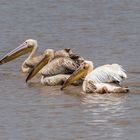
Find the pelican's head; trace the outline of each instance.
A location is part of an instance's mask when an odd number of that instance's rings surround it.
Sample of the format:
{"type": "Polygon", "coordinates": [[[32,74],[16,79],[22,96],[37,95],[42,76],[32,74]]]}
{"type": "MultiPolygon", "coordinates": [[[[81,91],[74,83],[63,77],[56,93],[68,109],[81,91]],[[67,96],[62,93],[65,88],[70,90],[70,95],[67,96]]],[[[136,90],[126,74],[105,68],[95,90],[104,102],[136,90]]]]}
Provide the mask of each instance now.
{"type": "Polygon", "coordinates": [[[5,55],[1,60],[0,58],[0,64],[3,64],[15,59],[20,56],[32,51],[34,47],[37,47],[37,41],[32,39],[29,39],[27,40],[19,46],[10,52],[5,55]]]}
{"type": "Polygon", "coordinates": [[[37,46],[37,40],[31,39],[29,39],[24,42],[27,43],[28,48],[30,46],[35,47],[33,46],[37,46]]]}
{"type": "Polygon", "coordinates": [[[85,77],[87,74],[88,74],[94,69],[93,62],[91,61],[84,60],[81,64],[79,68],[75,71],[73,73],[65,82],[61,88],[62,89],[63,89],[68,86],[70,85],[81,78],[85,77]]]}
{"type": "Polygon", "coordinates": [[[55,57],[55,51],[52,49],[47,49],[44,51],[44,54],[47,58],[48,56],[50,61],[51,60],[55,57]]]}
{"type": "Polygon", "coordinates": [[[94,68],[94,65],[92,61],[85,60],[80,64],[84,67],[83,68],[87,70],[87,74],[91,72],[94,68]]]}
{"type": "Polygon", "coordinates": [[[54,57],[54,50],[50,49],[46,49],[48,50],[45,50],[43,59],[35,66],[34,67],[30,72],[26,79],[26,82],[28,82],[28,80],[29,80],[35,76],[41,69],[51,61],[54,57]]]}

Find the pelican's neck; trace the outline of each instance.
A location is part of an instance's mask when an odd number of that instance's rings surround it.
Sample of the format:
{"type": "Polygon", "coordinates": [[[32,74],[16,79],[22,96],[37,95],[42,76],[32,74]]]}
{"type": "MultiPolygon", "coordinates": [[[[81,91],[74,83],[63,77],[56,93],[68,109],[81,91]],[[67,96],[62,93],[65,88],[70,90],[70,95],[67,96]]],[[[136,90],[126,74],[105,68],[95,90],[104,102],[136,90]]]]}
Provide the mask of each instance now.
{"type": "Polygon", "coordinates": [[[38,45],[36,43],[33,47],[32,51],[26,60],[31,60],[34,56],[35,58],[36,51],[37,53],[38,45]]]}
{"type": "Polygon", "coordinates": [[[49,62],[53,60],[55,56],[54,52],[52,53],[51,53],[50,57],[49,62]]]}
{"type": "Polygon", "coordinates": [[[92,72],[93,71],[93,67],[89,67],[88,72],[88,74],[92,72]]]}
{"type": "Polygon", "coordinates": [[[93,62],[91,61],[86,61],[88,65],[87,68],[88,66],[87,74],[91,73],[93,71],[94,67],[93,62]]]}

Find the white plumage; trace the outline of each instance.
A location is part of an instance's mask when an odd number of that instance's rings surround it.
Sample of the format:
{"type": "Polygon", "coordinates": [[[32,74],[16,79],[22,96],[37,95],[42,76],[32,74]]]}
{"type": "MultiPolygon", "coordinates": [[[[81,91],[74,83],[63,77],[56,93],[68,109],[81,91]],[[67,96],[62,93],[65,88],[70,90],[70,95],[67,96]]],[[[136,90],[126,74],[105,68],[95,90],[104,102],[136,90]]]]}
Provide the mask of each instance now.
{"type": "Polygon", "coordinates": [[[128,92],[128,88],[120,86],[120,82],[127,78],[127,76],[124,69],[123,69],[121,65],[117,64],[109,64],[98,67],[95,70],[93,64],[91,61],[84,61],[80,66],[67,80],[63,85],[61,89],[62,89],[69,85],[83,76],[85,76],[85,78],[82,87],[84,92],[89,93],[99,93],[120,92],[128,92]]]}
{"type": "Polygon", "coordinates": [[[106,65],[105,65],[98,67],[91,72],[86,76],[85,80],[90,80],[94,82],[95,83],[107,83],[116,82],[114,81],[120,82],[125,79],[127,78],[127,76],[124,69],[123,69],[121,65],[115,64],[108,65],[110,64],[106,65]]]}

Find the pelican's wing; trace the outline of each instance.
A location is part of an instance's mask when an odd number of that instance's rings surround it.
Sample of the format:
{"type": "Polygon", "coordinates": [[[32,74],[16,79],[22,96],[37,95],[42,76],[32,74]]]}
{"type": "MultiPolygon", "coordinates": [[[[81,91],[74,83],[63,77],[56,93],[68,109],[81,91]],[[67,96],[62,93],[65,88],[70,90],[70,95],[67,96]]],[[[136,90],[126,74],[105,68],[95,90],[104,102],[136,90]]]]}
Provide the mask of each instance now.
{"type": "Polygon", "coordinates": [[[70,74],[74,72],[78,67],[78,66],[72,59],[68,58],[63,58],[62,62],[63,60],[62,65],[65,69],[67,74],[70,74]]]}
{"type": "Polygon", "coordinates": [[[76,70],[77,66],[75,62],[71,59],[67,57],[61,57],[53,59],[50,63],[49,62],[46,66],[45,65],[41,71],[42,75],[50,76],[58,74],[70,74],[76,70]]]}
{"type": "Polygon", "coordinates": [[[99,67],[94,70],[89,74],[86,76],[85,80],[90,80],[95,82],[96,83],[107,83],[116,82],[120,82],[125,79],[127,78],[127,76],[124,69],[123,69],[121,65],[115,64],[111,64],[113,65],[104,65],[99,67]]]}

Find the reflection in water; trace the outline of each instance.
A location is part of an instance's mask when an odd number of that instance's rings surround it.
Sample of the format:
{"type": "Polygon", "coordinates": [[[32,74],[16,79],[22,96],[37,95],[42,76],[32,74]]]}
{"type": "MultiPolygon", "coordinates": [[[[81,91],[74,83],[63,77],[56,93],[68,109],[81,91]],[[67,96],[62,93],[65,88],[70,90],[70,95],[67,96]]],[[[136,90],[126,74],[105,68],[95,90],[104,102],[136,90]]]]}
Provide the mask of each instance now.
{"type": "MultiPolygon", "coordinates": [[[[88,95],[84,98],[82,100],[82,104],[86,105],[83,111],[83,115],[84,113],[86,117],[85,120],[85,125],[94,127],[101,130],[97,133],[100,138],[108,138],[115,137],[116,139],[122,137],[124,132],[122,131],[124,131],[122,127],[119,126],[121,125],[115,125],[117,124],[116,120],[119,118],[120,118],[124,120],[126,119],[123,117],[127,115],[126,110],[128,109],[123,106],[124,100],[124,95],[118,94],[120,95],[110,95],[112,94],[102,95],[97,94],[95,95],[88,95]]],[[[123,121],[122,120],[122,124],[125,128],[126,127],[123,123],[123,121]]]]}
{"type": "Polygon", "coordinates": [[[81,120],[84,120],[84,125],[92,130],[92,136],[95,136],[99,138],[100,139],[111,139],[115,138],[118,139],[122,137],[123,137],[125,129],[127,128],[129,124],[129,120],[128,120],[124,117],[128,115],[127,110],[129,110],[129,108],[124,106],[124,104],[126,100],[126,94],[85,94],[82,92],[81,91],[81,87],[75,88],[77,87],[69,87],[69,88],[64,90],[64,93],[69,95],[74,96],[80,99],[81,100],[82,108],[82,118],[80,117],[81,120]],[[99,130],[101,131],[96,131],[99,130]]]}

